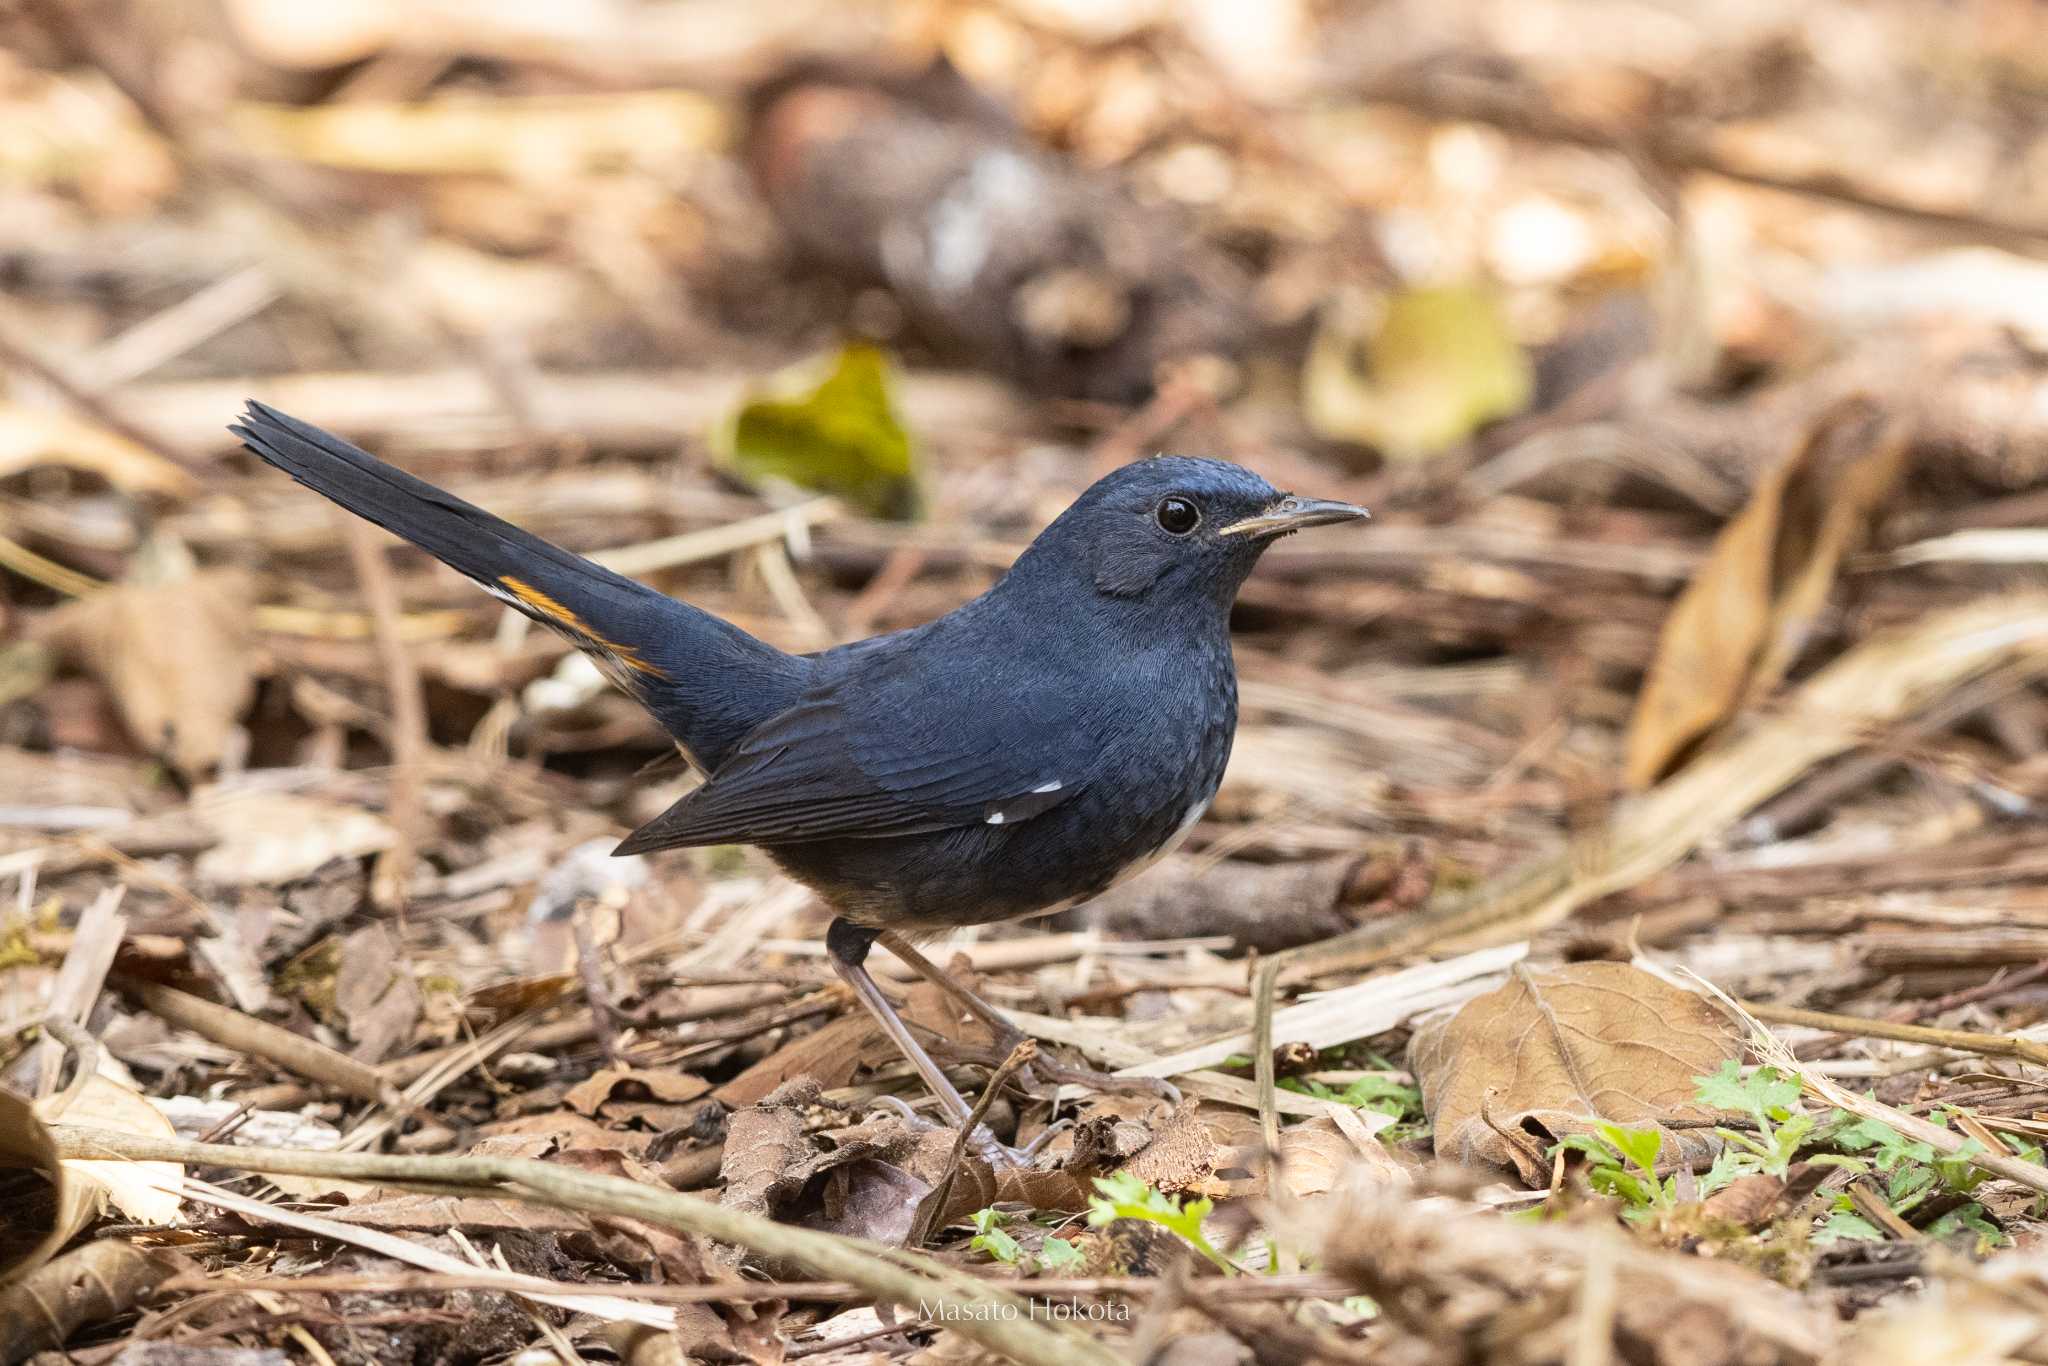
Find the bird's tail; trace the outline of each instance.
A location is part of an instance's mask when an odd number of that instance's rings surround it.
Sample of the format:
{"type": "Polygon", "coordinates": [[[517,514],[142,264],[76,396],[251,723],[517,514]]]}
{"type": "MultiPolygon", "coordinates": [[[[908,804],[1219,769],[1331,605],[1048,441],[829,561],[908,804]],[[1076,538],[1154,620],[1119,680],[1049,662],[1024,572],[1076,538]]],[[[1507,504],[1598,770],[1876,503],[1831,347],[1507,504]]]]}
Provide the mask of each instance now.
{"type": "Polygon", "coordinates": [[[252,400],[242,420],[230,428],[252,452],[313,490],[430,553],[515,609],[565,635],[593,659],[613,681],[647,705],[702,767],[715,766],[717,754],[774,709],[797,686],[800,662],[737,628],[553,544],[384,462],[331,433],[252,400]]]}

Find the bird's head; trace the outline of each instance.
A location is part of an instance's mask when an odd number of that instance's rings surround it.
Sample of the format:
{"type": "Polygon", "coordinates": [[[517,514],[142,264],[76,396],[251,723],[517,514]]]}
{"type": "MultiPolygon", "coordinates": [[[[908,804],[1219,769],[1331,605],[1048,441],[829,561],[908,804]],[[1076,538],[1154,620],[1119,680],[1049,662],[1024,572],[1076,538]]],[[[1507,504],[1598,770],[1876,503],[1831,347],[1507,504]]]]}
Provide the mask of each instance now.
{"type": "Polygon", "coordinates": [[[1244,467],[1227,462],[1162,455],[1123,466],[1095,483],[1037,539],[1028,559],[1046,551],[1068,569],[1083,569],[1098,593],[1121,599],[1151,599],[1163,594],[1181,600],[1229,604],[1265,549],[1292,531],[1368,517],[1363,507],[1283,493],[1244,467]]]}

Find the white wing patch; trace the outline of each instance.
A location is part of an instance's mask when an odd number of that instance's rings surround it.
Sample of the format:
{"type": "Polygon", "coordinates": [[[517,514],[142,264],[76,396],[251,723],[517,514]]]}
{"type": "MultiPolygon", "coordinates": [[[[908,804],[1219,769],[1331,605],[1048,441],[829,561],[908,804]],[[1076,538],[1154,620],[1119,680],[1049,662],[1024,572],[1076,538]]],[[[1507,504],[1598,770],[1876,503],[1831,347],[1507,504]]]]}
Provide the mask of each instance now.
{"type": "MultiPolygon", "coordinates": [[[[1026,797],[1043,797],[1063,791],[1063,781],[1054,779],[1031,789],[1026,797]]],[[[1000,808],[987,810],[984,816],[985,823],[994,826],[1002,826],[1011,819],[1011,813],[1000,808]]],[[[1027,819],[1057,804],[1052,802],[1033,802],[1026,800],[1020,819],[1027,819]]]]}

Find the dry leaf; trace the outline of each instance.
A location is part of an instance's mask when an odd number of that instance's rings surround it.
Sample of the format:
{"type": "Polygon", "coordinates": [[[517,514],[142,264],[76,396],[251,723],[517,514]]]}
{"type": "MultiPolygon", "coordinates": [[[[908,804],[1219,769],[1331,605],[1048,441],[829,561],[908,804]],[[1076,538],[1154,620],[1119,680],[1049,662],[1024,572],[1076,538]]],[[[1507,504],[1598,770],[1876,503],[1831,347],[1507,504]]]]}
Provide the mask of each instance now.
{"type": "Polygon", "coordinates": [[[719,1203],[750,1214],[771,1215],[774,1199],[808,1176],[807,1162],[813,1151],[805,1135],[802,1106],[818,1094],[818,1085],[798,1080],[756,1106],[737,1111],[730,1117],[720,1174],[724,1189],[719,1203]]]}
{"type": "Polygon", "coordinates": [[[182,468],[114,432],[65,413],[0,402],[0,477],[7,477],[34,466],[56,464],[93,473],[124,493],[159,493],[179,499],[198,492],[198,482],[182,468]]]}
{"type": "MultiPolygon", "coordinates": [[[[1713,1120],[1718,1113],[1697,1103],[1695,1076],[1710,1074],[1738,1053],[1737,1038],[1723,1015],[1703,998],[1625,963],[1587,962],[1539,973],[1517,964],[1505,985],[1416,1030],[1409,1057],[1423,1095],[1439,1158],[1515,1168],[1532,1188],[1548,1179],[1547,1147],[1568,1134],[1591,1131],[1601,1120],[1637,1128],[1676,1119],[1713,1120]]],[[[1712,1142],[1704,1129],[1664,1134],[1664,1153],[1707,1154],[1712,1142]]]]}
{"type": "MultiPolygon", "coordinates": [[[[181,1205],[178,1189],[185,1173],[182,1164],[175,1162],[66,1159],[64,1169],[95,1187],[118,1209],[133,1221],[158,1225],[176,1222],[181,1205]]],[[[136,1091],[95,1073],[61,1111],[47,1115],[51,1121],[150,1137],[176,1139],[176,1131],[169,1119],[136,1091]]]]}
{"type": "Polygon", "coordinates": [[[336,858],[358,858],[390,848],[397,838],[394,829],[376,814],[355,806],[343,806],[293,794],[247,791],[207,797],[194,803],[194,810],[219,840],[196,861],[198,881],[213,886],[276,885],[304,878],[336,858]]]}
{"type": "Polygon", "coordinates": [[[1154,1138],[1121,1168],[1164,1193],[1174,1193],[1200,1185],[1219,1169],[1234,1164],[1237,1148],[1218,1143],[1198,1101],[1184,1102],[1156,1131],[1154,1138]]]}
{"type": "Polygon", "coordinates": [[[594,1116],[619,1087],[629,1085],[641,1088],[656,1101],[675,1103],[696,1099],[711,1089],[709,1083],[693,1074],[631,1068],[605,1068],[569,1090],[564,1099],[571,1108],[587,1116],[594,1116]]]}
{"type": "Polygon", "coordinates": [[[1804,1201],[1834,1169],[1823,1164],[1793,1163],[1784,1177],[1759,1172],[1738,1178],[1700,1203],[1701,1213],[1707,1218],[1726,1221],[1747,1228],[1758,1228],[1804,1201]]]}
{"type": "Polygon", "coordinates": [[[59,1161],[51,1135],[27,1097],[0,1086],[0,1167],[29,1169],[39,1174],[54,1193],[54,1199],[20,1198],[10,1201],[6,1217],[0,1224],[6,1240],[0,1247],[0,1284],[8,1283],[43,1264],[93,1217],[97,1204],[90,1183],[68,1177],[59,1161]]]}
{"type": "Polygon", "coordinates": [[[720,1102],[737,1109],[754,1105],[793,1079],[810,1077],[823,1089],[847,1085],[858,1070],[864,1050],[871,1040],[879,1038],[879,1029],[864,1011],[839,1017],[809,1034],[797,1037],[717,1088],[713,1094],[720,1102]]]}
{"type": "Polygon", "coordinates": [[[38,1172],[51,1191],[46,1198],[16,1198],[0,1221],[5,1250],[0,1250],[0,1283],[10,1282],[43,1264],[110,1203],[132,1220],[155,1224],[174,1222],[180,1209],[181,1163],[59,1160],[49,1124],[57,1121],[154,1137],[176,1138],[172,1125],[139,1094],[95,1073],[74,1095],[63,1091],[38,1104],[5,1087],[0,1087],[0,1168],[20,1168],[38,1172]]]}
{"type": "Polygon", "coordinates": [[[1630,725],[1625,777],[1632,787],[1646,788],[1673,770],[1736,711],[1754,702],[1782,680],[1829,595],[1842,559],[1862,544],[1877,514],[1896,488],[1906,460],[1907,423],[1860,396],[1839,403],[1819,420],[1801,448],[1759,484],[1746,507],[1722,529],[1710,554],[1667,616],[1630,725]]]}
{"type": "Polygon", "coordinates": [[[1353,1142],[1329,1119],[1312,1119],[1289,1127],[1281,1131],[1279,1148],[1281,1185],[1288,1195],[1298,1198],[1326,1195],[1354,1177],[1375,1180],[1389,1180],[1388,1166],[1366,1166],[1353,1142]]]}
{"type": "Polygon", "coordinates": [[[136,571],[128,580],[61,608],[46,624],[50,639],[106,685],[135,741],[153,753],[161,753],[185,775],[212,771],[226,752],[228,737],[255,694],[255,647],[250,625],[254,607],[254,580],[241,569],[193,570],[183,548],[156,540],[139,553],[136,571]]]}

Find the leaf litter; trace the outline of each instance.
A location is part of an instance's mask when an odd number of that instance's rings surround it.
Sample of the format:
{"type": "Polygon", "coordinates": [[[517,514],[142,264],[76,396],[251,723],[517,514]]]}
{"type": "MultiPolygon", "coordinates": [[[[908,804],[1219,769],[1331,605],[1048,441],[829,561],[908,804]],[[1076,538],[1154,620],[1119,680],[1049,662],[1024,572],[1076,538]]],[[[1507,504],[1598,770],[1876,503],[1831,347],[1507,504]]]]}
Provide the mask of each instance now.
{"type": "MultiPolygon", "coordinates": [[[[2012,76],[2045,37],[2025,20],[1858,6],[1859,72],[1811,59],[1797,18],[1764,32],[1716,4],[1674,20],[1626,2],[1589,46],[1581,9],[1450,7],[876,5],[539,9],[393,25],[386,5],[341,5],[324,25],[254,0],[216,15],[172,7],[82,29],[38,5],[11,31],[0,105],[40,152],[0,160],[9,305],[0,327],[0,1041],[0,1360],[569,1360],[946,1358],[1592,1362],[2010,1360],[2048,1332],[2039,1272],[2048,1106],[2032,1036],[2048,1006],[2039,816],[2048,733],[2039,272],[2006,247],[2048,239],[2048,203],[2006,166],[2037,118],[2012,76]],[[1043,1147],[1014,1171],[922,1116],[922,1089],[825,970],[820,907],[744,849],[613,864],[604,852],[693,781],[643,714],[408,550],[363,558],[331,511],[243,462],[220,427],[251,392],[350,434],[481,503],[798,650],[925,621],[977,592],[1095,472],[1160,449],[1240,456],[1280,482],[1372,505],[1369,533],[1274,551],[1238,611],[1244,715],[1229,779],[1184,852],[1104,904],[934,947],[1039,1046],[985,1111],[1000,1139],[1043,1147]],[[137,83],[171,50],[208,79],[137,83]]],[[[1010,1049],[927,986],[883,975],[970,1096],[1010,1049]]]]}

